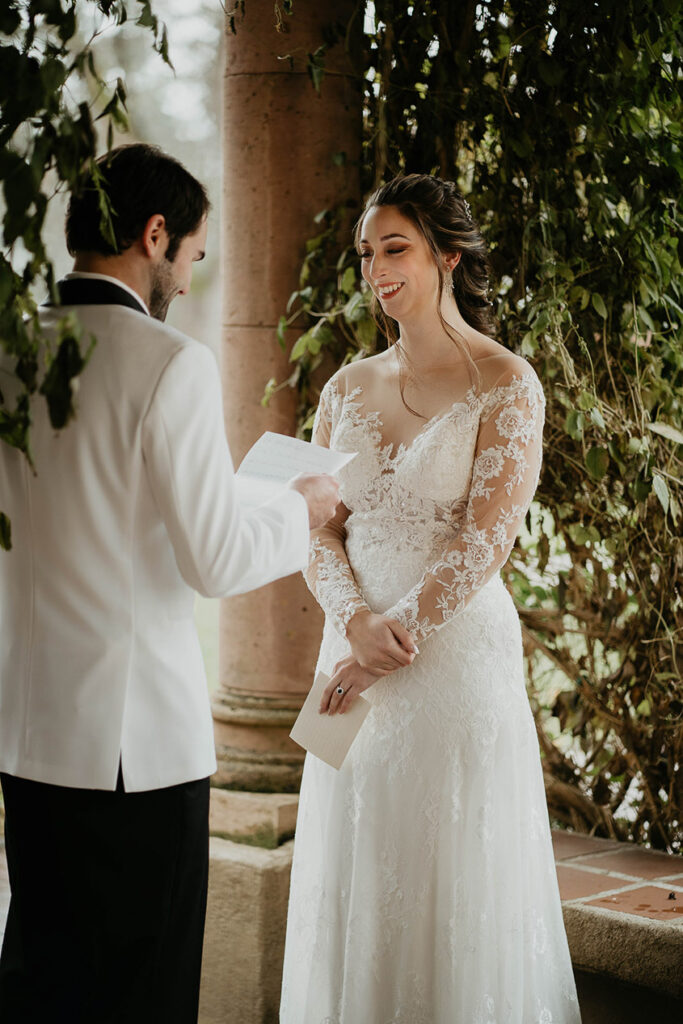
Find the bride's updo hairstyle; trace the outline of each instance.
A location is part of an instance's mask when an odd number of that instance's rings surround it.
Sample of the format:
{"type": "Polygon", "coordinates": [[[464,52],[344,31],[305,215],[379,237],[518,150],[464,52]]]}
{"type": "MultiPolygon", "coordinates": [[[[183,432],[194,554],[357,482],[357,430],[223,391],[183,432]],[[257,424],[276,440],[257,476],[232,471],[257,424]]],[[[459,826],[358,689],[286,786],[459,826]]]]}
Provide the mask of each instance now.
{"type": "MultiPolygon", "coordinates": [[[[445,287],[451,287],[450,275],[443,272],[443,256],[460,253],[460,259],[452,273],[452,291],[461,315],[470,326],[489,336],[496,334],[496,321],[488,295],[489,266],[486,247],[478,226],[472,217],[469,205],[453,183],[431,175],[411,174],[398,176],[378,188],[368,199],[364,210],[355,227],[354,243],[359,252],[363,220],[373,207],[394,207],[420,230],[432,253],[439,276],[439,296],[445,287]]],[[[378,302],[373,300],[373,312],[391,344],[397,337],[394,321],[384,313],[378,302]]],[[[443,320],[439,302],[438,311],[444,330],[465,355],[478,377],[465,340],[443,320]]]]}

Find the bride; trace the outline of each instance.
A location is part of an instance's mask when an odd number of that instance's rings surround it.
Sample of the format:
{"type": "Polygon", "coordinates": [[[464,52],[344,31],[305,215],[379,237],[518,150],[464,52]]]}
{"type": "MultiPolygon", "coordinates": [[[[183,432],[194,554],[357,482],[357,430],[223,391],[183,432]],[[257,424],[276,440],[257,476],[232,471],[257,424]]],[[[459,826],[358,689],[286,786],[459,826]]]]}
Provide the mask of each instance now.
{"type": "Polygon", "coordinates": [[[580,1017],[558,893],[537,740],[525,689],[520,623],[500,575],[534,494],[541,462],[544,399],[540,384],[529,364],[491,340],[492,318],[486,295],[487,264],[484,244],[467,205],[451,183],[426,175],[410,175],[391,180],[372,195],[357,228],[356,241],[365,277],[390,329],[396,321],[400,333],[386,352],[346,365],[323,387],[313,441],[358,455],[340,473],[342,503],[334,519],[315,533],[307,581],[327,615],[318,667],[331,676],[320,711],[341,715],[361,693],[373,706],[339,772],[308,754],[304,769],[291,885],[281,1010],[281,1024],[577,1024],[580,1017]]]}

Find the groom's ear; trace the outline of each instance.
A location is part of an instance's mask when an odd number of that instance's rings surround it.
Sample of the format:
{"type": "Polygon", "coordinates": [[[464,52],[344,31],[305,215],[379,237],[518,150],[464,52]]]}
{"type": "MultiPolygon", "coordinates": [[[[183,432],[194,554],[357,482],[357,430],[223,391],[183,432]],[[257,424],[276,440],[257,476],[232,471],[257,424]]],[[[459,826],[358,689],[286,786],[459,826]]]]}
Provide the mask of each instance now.
{"type": "Polygon", "coordinates": [[[164,216],[160,214],[155,214],[149,218],[143,230],[140,241],[144,252],[150,259],[157,259],[165,254],[169,240],[164,216]]]}

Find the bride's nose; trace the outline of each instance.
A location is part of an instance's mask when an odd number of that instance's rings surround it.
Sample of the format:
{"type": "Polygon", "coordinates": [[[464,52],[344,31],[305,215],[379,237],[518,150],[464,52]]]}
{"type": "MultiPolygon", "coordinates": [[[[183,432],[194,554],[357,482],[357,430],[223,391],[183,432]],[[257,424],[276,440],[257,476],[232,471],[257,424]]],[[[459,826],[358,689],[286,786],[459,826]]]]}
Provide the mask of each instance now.
{"type": "Polygon", "coordinates": [[[387,271],[382,256],[378,254],[374,254],[371,258],[368,270],[370,279],[373,284],[379,284],[386,276],[387,271]]]}

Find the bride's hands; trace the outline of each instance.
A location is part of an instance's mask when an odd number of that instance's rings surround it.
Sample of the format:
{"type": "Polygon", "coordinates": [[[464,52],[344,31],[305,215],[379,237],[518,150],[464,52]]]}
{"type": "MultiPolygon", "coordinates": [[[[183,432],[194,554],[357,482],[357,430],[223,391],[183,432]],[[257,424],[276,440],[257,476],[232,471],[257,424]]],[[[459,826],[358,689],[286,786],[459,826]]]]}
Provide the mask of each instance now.
{"type": "Polygon", "coordinates": [[[356,613],[349,621],[346,628],[346,637],[350,644],[352,653],[335,665],[332,676],[321,698],[320,713],[342,713],[349,708],[357,696],[374,684],[378,679],[412,663],[418,650],[410,634],[401,623],[382,615],[363,610],[356,613]],[[337,694],[337,687],[342,687],[343,694],[337,694]]]}
{"type": "Polygon", "coordinates": [[[410,633],[396,620],[362,609],[350,619],[346,627],[346,637],[350,644],[352,653],[361,668],[372,673],[376,676],[385,675],[397,669],[411,664],[418,651],[410,633]]]}
{"type": "Polygon", "coordinates": [[[323,693],[318,712],[332,714],[343,713],[349,708],[357,696],[374,684],[381,677],[362,668],[352,655],[339,662],[335,668],[334,673],[323,693]],[[336,692],[339,685],[344,691],[343,696],[336,692]]]}

